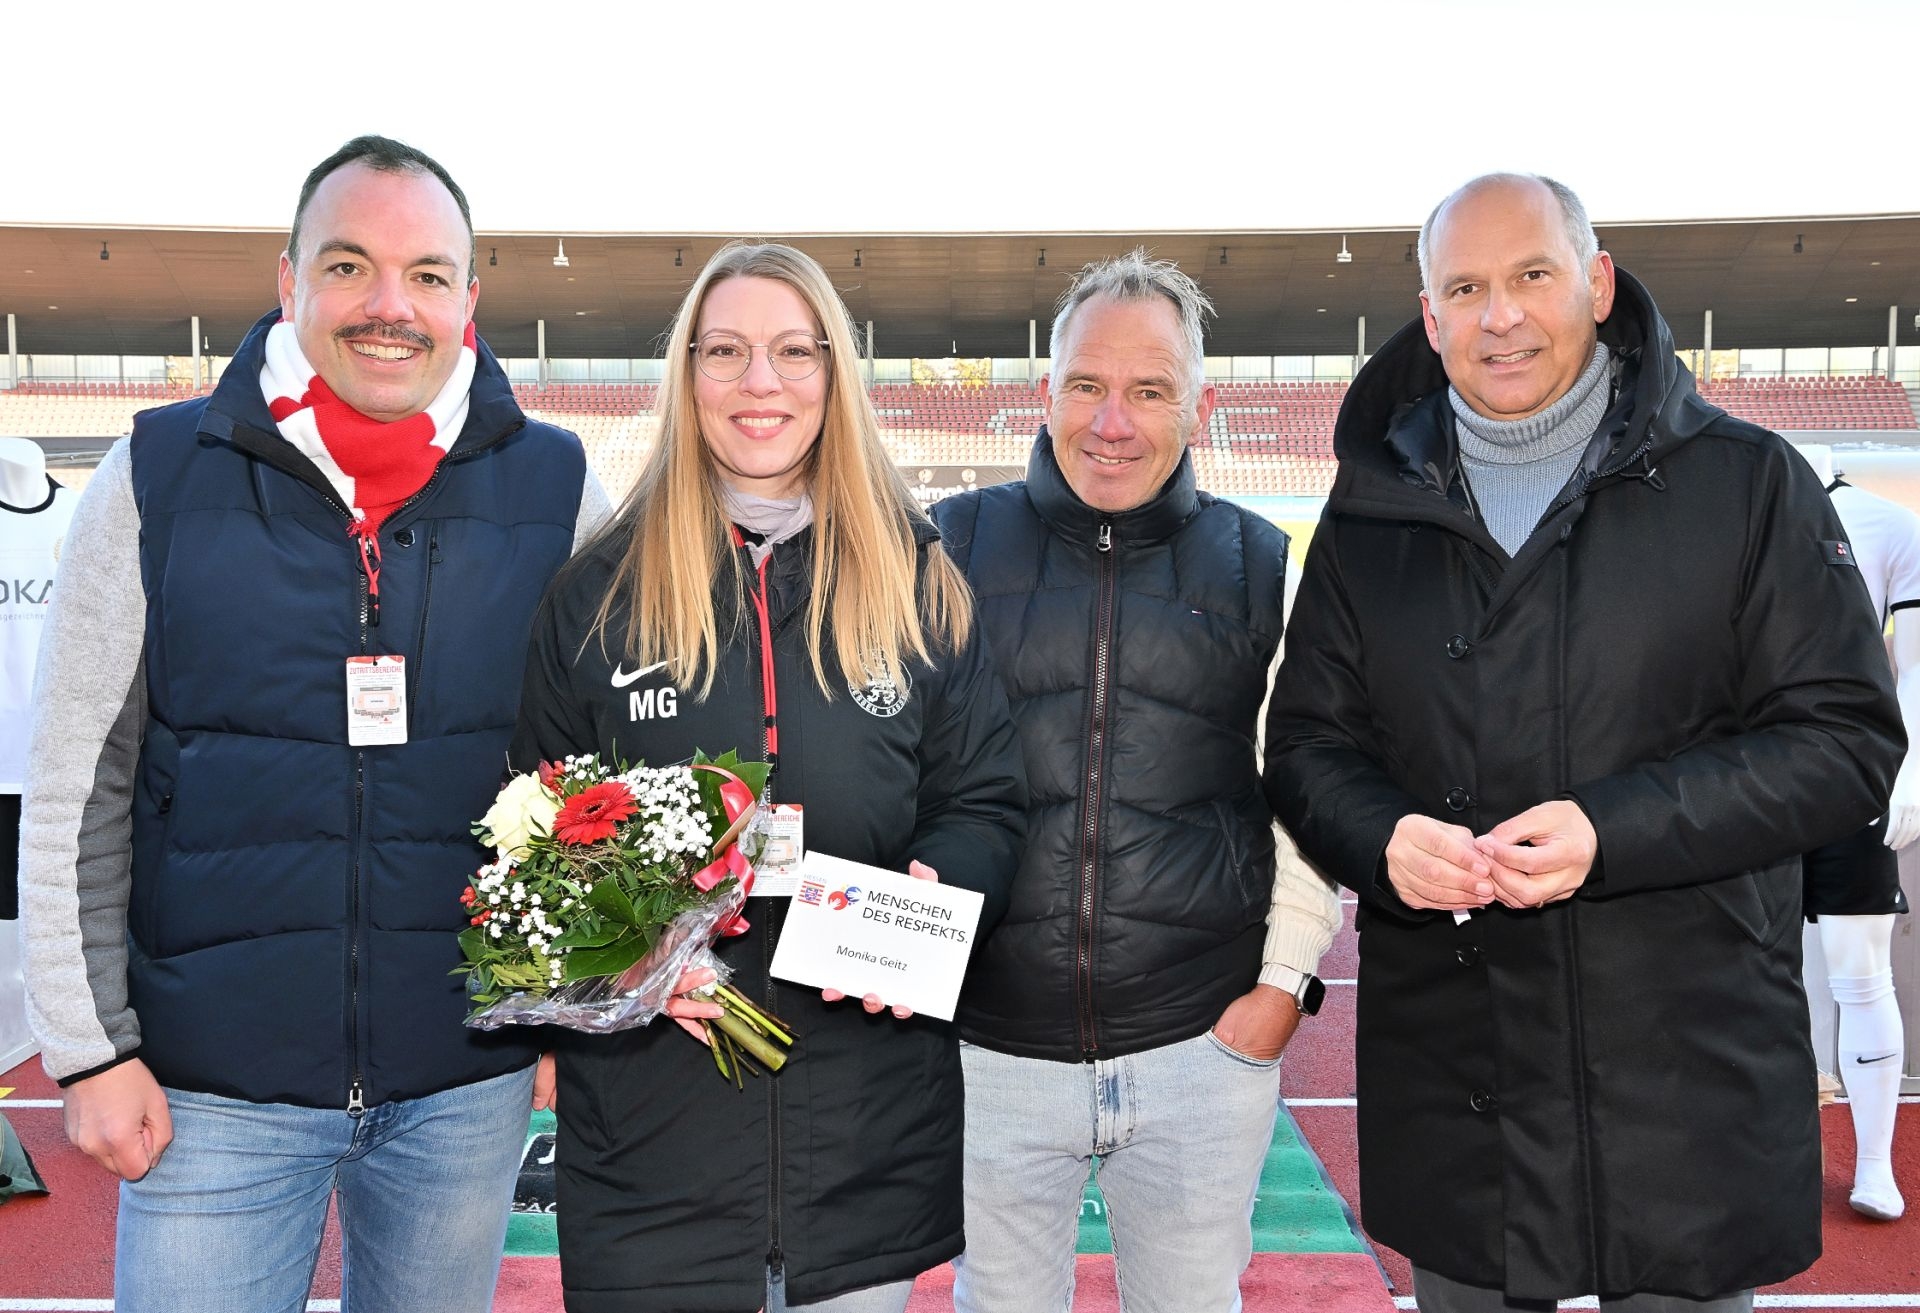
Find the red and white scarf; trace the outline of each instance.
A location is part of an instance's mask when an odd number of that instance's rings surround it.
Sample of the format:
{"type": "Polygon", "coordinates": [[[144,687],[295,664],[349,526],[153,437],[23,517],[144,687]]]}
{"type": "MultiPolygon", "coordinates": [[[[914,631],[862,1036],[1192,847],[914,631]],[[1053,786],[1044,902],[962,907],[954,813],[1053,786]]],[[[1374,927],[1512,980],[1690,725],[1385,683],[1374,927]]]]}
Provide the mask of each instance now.
{"type": "Polygon", "coordinates": [[[371,615],[377,624],[380,553],[376,531],[392,512],[424,487],[465,424],[477,359],[475,329],[469,321],[453,372],[425,411],[406,419],[386,423],[367,417],[339,398],[303,356],[293,324],[283,320],[268,330],[260,384],[281,435],[315,464],[354,516],[347,530],[357,540],[368,583],[371,615]]]}

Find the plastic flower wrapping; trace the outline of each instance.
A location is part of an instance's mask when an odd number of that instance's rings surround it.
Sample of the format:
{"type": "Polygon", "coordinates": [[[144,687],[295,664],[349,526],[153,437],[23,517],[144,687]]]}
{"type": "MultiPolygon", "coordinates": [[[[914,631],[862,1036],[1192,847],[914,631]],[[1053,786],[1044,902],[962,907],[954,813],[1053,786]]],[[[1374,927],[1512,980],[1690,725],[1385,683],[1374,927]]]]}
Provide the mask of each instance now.
{"type": "Polygon", "coordinates": [[[461,896],[470,924],[459,936],[473,1009],[466,1024],[489,1031],[510,1024],[550,1024],[593,1033],[642,1027],[661,1015],[686,970],[715,969],[717,980],[694,995],[721,1005],[725,1015],[703,1023],[720,1073],[730,1081],[782,1066],[794,1037],[790,1027],[727,986],[727,971],[710,949],[718,937],[746,932],[742,910],[752,884],[752,821],[769,767],[728,753],[713,760],[698,752],[691,764],[652,768],[604,764],[596,755],[572,756],[510,779],[473,831],[497,852],[461,896]]]}

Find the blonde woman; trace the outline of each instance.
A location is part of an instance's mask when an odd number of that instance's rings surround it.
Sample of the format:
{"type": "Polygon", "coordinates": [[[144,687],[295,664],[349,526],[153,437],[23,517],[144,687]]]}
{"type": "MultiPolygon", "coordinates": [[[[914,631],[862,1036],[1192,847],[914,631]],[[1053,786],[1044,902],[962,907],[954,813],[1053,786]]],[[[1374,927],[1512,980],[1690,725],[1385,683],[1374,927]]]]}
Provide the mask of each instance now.
{"type": "MultiPolygon", "coordinates": [[[[987,896],[986,925],[999,918],[1017,863],[1027,789],[1006,701],[973,628],[970,593],[882,448],[846,312],[822,268],[788,246],[733,244],[716,254],[693,284],[670,332],[659,439],[622,511],[556,582],[537,620],[514,755],[516,767],[586,750],[659,765],[732,747],[773,760],[772,799],[802,804],[808,848],[975,889],[987,896]]],[[[825,1313],[900,1313],[916,1276],[962,1250],[962,1082],[953,1028],[871,996],[858,1001],[769,981],[766,969],[783,922],[785,899],[751,900],[749,933],[720,947],[739,988],[798,1026],[802,1041],[788,1067],[738,1093],[719,1082],[707,1052],[671,1026],[614,1036],[560,1035],[555,1090],[560,1251],[569,1313],[745,1313],[799,1306],[825,1313]]]]}

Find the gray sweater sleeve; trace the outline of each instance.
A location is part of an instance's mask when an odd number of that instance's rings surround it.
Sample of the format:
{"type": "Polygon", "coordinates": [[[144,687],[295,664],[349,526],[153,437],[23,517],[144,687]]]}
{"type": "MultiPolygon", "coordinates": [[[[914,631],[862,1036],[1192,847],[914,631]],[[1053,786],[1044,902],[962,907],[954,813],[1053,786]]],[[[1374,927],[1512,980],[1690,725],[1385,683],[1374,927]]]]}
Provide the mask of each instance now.
{"type": "Polygon", "coordinates": [[[586,468],[581,500],[576,521],[574,549],[576,553],[602,526],[612,513],[612,507],[607,493],[590,464],[586,468]]]}
{"type": "Polygon", "coordinates": [[[143,651],[145,604],[139,557],[139,518],[133,496],[128,442],[123,439],[108,452],[81,497],[61,551],[57,579],[37,661],[29,730],[30,765],[22,805],[20,869],[29,1018],[48,1076],[64,1084],[131,1057],[141,1041],[138,1021],[128,1004],[126,943],[131,859],[131,805],[145,710],[143,651]]]}

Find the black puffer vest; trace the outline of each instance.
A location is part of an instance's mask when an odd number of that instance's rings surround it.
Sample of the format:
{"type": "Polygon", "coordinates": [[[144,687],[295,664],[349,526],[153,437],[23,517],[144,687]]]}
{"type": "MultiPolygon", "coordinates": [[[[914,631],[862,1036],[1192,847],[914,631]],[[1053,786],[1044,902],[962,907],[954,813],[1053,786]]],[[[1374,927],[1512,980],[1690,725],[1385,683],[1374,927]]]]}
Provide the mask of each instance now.
{"type": "Polygon", "coordinates": [[[1027,846],[1006,919],[975,957],[959,1019],[965,1040],[1021,1056],[1076,1062],[1120,1056],[1201,1035],[1257,979],[1273,880],[1274,845],[1253,736],[1282,630],[1286,534],[1252,512],[1197,491],[1188,456],[1152,500],[1128,512],[1108,515],[1081,502],[1063,478],[1043,429],[1031,455],[1027,480],[950,498],[933,509],[949,552],[968,577],[1020,730],[1031,792],[1027,846]]]}

